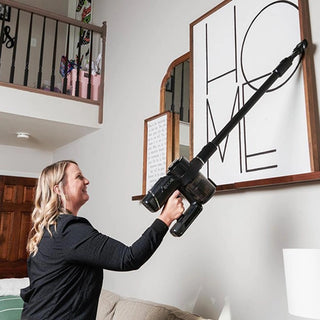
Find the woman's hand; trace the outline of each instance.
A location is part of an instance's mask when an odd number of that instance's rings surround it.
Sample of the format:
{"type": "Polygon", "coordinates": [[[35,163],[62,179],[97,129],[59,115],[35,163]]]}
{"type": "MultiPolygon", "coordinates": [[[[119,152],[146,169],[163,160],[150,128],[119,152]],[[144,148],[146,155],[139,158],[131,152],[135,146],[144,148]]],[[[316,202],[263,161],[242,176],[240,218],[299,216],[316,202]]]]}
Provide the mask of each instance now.
{"type": "Polygon", "coordinates": [[[181,196],[179,191],[177,189],[169,198],[164,207],[159,217],[157,217],[161,220],[169,227],[173,221],[179,218],[184,211],[184,206],[182,200],[182,196],[181,196]]]}

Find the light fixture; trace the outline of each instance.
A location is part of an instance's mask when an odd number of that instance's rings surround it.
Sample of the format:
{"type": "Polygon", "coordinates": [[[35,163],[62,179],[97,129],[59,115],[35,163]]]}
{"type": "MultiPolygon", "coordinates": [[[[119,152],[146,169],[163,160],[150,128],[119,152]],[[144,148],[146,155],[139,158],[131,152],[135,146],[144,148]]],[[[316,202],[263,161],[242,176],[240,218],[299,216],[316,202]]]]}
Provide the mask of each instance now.
{"type": "Polygon", "coordinates": [[[18,139],[28,139],[30,138],[30,134],[26,132],[17,132],[16,135],[18,139]]]}
{"type": "Polygon", "coordinates": [[[288,305],[288,312],[293,315],[313,319],[320,319],[320,249],[283,249],[284,266],[288,305]]]}

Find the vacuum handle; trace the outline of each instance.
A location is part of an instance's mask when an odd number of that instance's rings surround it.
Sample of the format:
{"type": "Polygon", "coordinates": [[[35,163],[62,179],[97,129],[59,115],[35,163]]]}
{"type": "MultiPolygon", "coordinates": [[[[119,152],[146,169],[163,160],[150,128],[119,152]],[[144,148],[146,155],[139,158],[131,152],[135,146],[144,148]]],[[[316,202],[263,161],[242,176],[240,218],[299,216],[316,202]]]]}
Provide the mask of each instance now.
{"type": "Polygon", "coordinates": [[[196,218],[200,213],[202,210],[202,205],[196,202],[193,202],[189,207],[177,220],[177,221],[174,226],[170,229],[170,233],[174,236],[179,237],[183,235],[184,233],[196,218]]]}

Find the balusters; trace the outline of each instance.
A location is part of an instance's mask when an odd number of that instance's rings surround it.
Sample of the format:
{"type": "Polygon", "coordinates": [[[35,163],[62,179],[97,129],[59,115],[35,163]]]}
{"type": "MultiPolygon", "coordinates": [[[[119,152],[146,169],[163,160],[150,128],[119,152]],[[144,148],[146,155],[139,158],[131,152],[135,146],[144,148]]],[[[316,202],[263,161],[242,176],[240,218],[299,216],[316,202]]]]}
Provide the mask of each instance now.
{"type": "Polygon", "coordinates": [[[92,57],[93,39],[93,34],[91,30],[90,35],[90,47],[89,64],[89,68],[88,73],[89,71],[88,77],[87,94],[87,99],[91,99],[91,90],[92,86],[91,82],[92,66],[92,57]]]}
{"type": "Polygon", "coordinates": [[[9,82],[12,83],[14,82],[15,64],[16,57],[16,53],[18,38],[19,29],[20,13],[20,9],[18,9],[17,14],[15,30],[14,44],[13,49],[12,60],[11,64],[10,77],[9,82]]]}
{"type": "Polygon", "coordinates": [[[57,15],[38,8],[33,8],[27,5],[12,1],[12,5],[4,4],[0,1],[3,9],[2,14],[6,17],[9,9],[13,13],[9,22],[4,19],[0,20],[0,81],[16,85],[20,85],[53,91],[61,82],[63,94],[71,94],[78,97],[97,100],[104,95],[97,93],[96,84],[101,78],[92,76],[94,69],[94,55],[101,50],[103,54],[102,59],[103,67],[104,48],[94,48],[94,45],[100,46],[95,35],[101,35],[102,42],[105,38],[105,27],[101,28],[88,24],[88,29],[82,22],[66,17],[57,15]],[[58,63],[60,56],[64,58],[60,62],[60,78],[58,63]],[[82,62],[87,65],[87,69],[81,66],[82,62]],[[6,41],[12,39],[10,47],[6,41]],[[10,26],[13,31],[10,38],[10,26]],[[79,32],[79,37],[75,35],[75,31],[79,32]],[[72,68],[77,68],[70,74],[72,68]],[[69,59],[74,59],[75,64],[69,59]]]}
{"type": "Polygon", "coordinates": [[[27,50],[25,66],[24,82],[24,86],[27,86],[28,84],[29,65],[30,60],[30,56],[31,38],[32,33],[33,17],[33,13],[31,13],[30,19],[29,30],[27,46],[27,50]]]}
{"type": "Polygon", "coordinates": [[[8,6],[4,5],[3,17],[1,25],[0,40],[0,69],[1,67],[1,62],[2,52],[2,48],[4,40],[4,31],[5,19],[7,7],[8,6]]]}
{"type": "Polygon", "coordinates": [[[83,28],[80,28],[79,34],[78,49],[78,54],[76,62],[77,66],[77,76],[76,81],[75,96],[79,96],[80,83],[79,78],[80,78],[80,74],[81,58],[81,53],[82,37],[84,32],[83,28]]]}
{"type": "Polygon", "coordinates": [[[68,70],[69,58],[69,54],[70,36],[70,24],[68,24],[67,40],[66,49],[65,63],[64,70],[63,87],[63,93],[66,94],[67,88],[67,76],[68,70]]]}
{"type": "Polygon", "coordinates": [[[42,31],[41,46],[40,50],[39,67],[37,81],[37,88],[39,89],[41,88],[42,76],[43,59],[44,45],[45,38],[46,22],[46,18],[45,16],[43,20],[42,31]]]}
{"type": "Polygon", "coordinates": [[[54,45],[52,61],[52,69],[51,76],[50,91],[54,91],[55,83],[55,69],[56,59],[57,41],[58,24],[58,20],[56,20],[55,32],[54,41],[54,45]]]}

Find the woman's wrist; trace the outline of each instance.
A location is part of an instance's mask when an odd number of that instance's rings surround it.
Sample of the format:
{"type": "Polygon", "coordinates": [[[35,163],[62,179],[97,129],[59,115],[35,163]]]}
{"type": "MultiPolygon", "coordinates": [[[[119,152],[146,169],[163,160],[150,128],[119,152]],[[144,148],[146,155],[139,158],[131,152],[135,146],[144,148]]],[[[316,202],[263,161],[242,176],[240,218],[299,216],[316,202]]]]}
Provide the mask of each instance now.
{"type": "Polygon", "coordinates": [[[165,223],[168,227],[170,226],[173,220],[171,218],[161,215],[157,218],[159,219],[165,223]]]}

